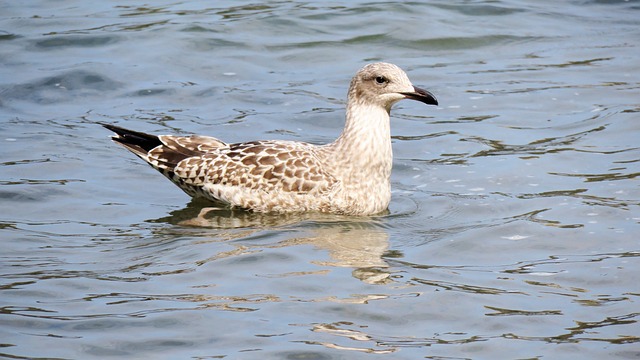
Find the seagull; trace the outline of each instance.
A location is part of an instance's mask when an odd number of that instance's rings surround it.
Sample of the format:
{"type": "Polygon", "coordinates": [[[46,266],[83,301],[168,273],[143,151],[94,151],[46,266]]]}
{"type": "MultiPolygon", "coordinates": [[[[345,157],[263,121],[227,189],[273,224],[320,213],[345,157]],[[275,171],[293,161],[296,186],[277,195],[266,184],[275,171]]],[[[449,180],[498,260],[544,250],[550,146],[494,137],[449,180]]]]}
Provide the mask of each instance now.
{"type": "Polygon", "coordinates": [[[100,124],[115,133],[112,140],[141,158],[192,197],[202,197],[232,208],[240,208],[257,212],[287,213],[292,212],[320,212],[359,216],[373,215],[386,210],[391,200],[390,178],[393,158],[390,131],[390,111],[393,104],[404,99],[416,100],[429,105],[438,105],[437,99],[430,92],[414,86],[404,71],[394,64],[384,63],[371,63],[359,70],[351,81],[348,93],[345,126],[340,136],[333,142],[321,146],[303,142],[279,140],[262,140],[228,144],[214,137],[198,135],[184,136],[147,134],[104,123],[100,124]]]}

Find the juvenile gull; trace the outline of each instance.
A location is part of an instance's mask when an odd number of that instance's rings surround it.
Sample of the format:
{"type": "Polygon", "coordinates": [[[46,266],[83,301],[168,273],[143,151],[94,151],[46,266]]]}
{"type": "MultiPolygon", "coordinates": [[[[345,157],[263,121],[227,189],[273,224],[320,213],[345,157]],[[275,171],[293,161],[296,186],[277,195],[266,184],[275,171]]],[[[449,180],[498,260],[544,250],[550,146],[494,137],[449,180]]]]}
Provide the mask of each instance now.
{"type": "Polygon", "coordinates": [[[212,137],[196,135],[186,136],[152,135],[107,124],[101,125],[117,134],[111,138],[157,169],[189,195],[259,212],[293,212],[314,211],[354,215],[371,215],[385,210],[391,200],[390,177],[392,165],[392,150],[390,134],[390,110],[393,104],[403,99],[410,99],[433,105],[438,105],[436,98],[429,92],[412,85],[405,72],[395,65],[387,63],[374,63],[364,66],[351,80],[348,96],[345,126],[341,134],[334,142],[324,145],[317,145],[301,142],[278,140],[263,140],[229,144],[212,137]]]}

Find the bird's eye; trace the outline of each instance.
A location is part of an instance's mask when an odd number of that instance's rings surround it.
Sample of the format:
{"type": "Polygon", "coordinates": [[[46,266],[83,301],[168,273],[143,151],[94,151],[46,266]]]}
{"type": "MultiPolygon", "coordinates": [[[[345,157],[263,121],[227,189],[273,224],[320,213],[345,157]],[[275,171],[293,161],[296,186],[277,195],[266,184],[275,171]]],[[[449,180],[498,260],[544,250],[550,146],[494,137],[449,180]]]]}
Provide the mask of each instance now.
{"type": "Polygon", "coordinates": [[[389,81],[384,77],[382,76],[377,76],[375,79],[376,83],[379,84],[383,84],[389,81]]]}

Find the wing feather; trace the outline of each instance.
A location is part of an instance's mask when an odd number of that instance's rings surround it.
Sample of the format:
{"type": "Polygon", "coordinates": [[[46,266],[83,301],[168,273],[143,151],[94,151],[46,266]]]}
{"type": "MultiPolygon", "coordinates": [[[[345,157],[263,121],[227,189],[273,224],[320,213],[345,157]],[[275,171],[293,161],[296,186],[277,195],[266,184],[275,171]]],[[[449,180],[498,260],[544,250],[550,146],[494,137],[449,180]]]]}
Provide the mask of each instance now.
{"type": "Polygon", "coordinates": [[[339,182],[325,167],[316,152],[316,147],[306,143],[283,141],[260,141],[232,144],[227,144],[216,138],[196,135],[188,136],[154,135],[138,132],[107,124],[102,125],[118,134],[112,139],[146,161],[191,196],[201,196],[214,200],[249,209],[282,211],[319,209],[318,197],[330,198],[339,186],[339,182]]]}
{"type": "Polygon", "coordinates": [[[232,144],[218,151],[213,151],[200,156],[185,158],[174,167],[175,176],[187,185],[199,188],[204,196],[246,208],[253,203],[264,203],[267,197],[277,199],[279,194],[284,197],[295,196],[315,196],[331,191],[337,182],[336,178],[326,171],[310,145],[288,142],[271,142],[262,141],[248,143],[232,144]]]}

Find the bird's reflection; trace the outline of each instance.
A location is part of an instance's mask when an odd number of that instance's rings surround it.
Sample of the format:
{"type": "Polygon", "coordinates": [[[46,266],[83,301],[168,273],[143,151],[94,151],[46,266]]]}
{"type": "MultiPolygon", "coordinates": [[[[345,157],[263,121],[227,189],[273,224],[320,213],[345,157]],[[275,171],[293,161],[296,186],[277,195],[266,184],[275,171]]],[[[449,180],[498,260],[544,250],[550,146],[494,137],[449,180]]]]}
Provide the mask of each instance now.
{"type": "Polygon", "coordinates": [[[185,208],[174,211],[168,216],[154,221],[155,222],[168,223],[179,226],[220,230],[225,241],[240,239],[265,230],[278,231],[296,229],[303,229],[307,235],[300,237],[291,237],[273,244],[264,246],[264,248],[274,248],[308,244],[328,251],[330,259],[320,259],[312,261],[315,265],[353,268],[353,276],[365,282],[378,284],[390,282],[390,275],[386,269],[388,265],[382,257],[388,249],[388,234],[376,218],[366,217],[350,217],[330,214],[310,213],[278,214],[264,214],[220,207],[211,207],[211,203],[193,199],[185,208]]]}

